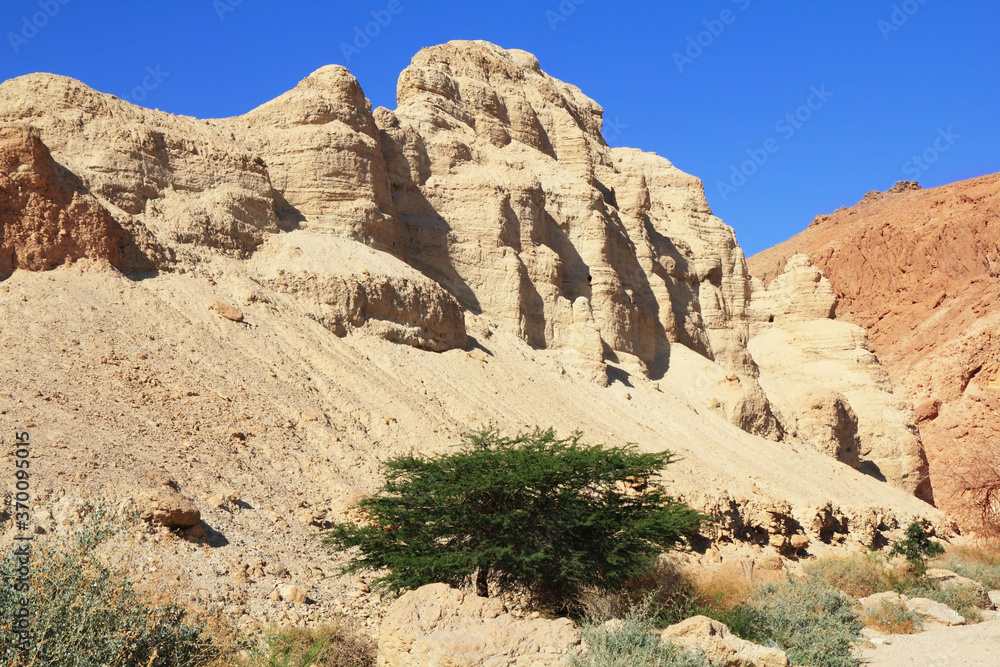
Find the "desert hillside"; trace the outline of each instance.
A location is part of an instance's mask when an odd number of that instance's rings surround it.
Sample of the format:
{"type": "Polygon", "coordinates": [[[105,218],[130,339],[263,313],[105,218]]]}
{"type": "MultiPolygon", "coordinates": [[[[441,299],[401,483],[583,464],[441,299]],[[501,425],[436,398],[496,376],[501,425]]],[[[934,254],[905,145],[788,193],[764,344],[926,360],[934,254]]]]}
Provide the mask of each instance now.
{"type": "MultiPolygon", "coordinates": [[[[752,280],[733,230],[712,214],[699,181],[656,154],[608,146],[601,134],[602,108],[577,88],[548,76],[531,54],[479,42],[452,42],[420,51],[399,77],[396,109],[372,108],[356,79],[342,66],[323,67],[278,98],[236,118],[203,120],[140,108],[67,78],[37,73],[0,84],[0,376],[0,433],[31,429],[43,531],[59,531],[88,498],[125,496],[178,531],[148,534],[134,556],[142,573],[169,576],[247,623],[294,610],[273,592],[280,583],[301,586],[316,603],[309,613],[375,614],[380,599],[363,585],[330,576],[342,561],[309,538],[380,484],[380,462],[399,453],[442,451],[471,429],[492,424],[507,432],[550,424],[563,434],[580,429],[588,442],[635,443],[647,451],[672,450],[682,457],[661,480],[672,493],[722,518],[706,540],[789,553],[793,544],[882,544],[915,516],[946,526],[928,502],[927,461],[909,400],[941,399],[940,432],[968,421],[950,413],[953,398],[995,385],[995,351],[960,388],[946,374],[930,373],[943,387],[917,392],[927,372],[902,374],[881,330],[859,314],[854,325],[833,313],[866,312],[821,251],[790,257],[762,283],[752,280]],[[867,330],[893,374],[887,373],[869,347],[867,330]]],[[[942,281],[943,307],[975,298],[980,310],[996,302],[984,272],[980,289],[955,292],[942,281]]],[[[970,188],[970,204],[947,198],[941,211],[990,205],[970,188]]],[[[971,321],[954,329],[971,336],[971,321]]]]}
{"type": "Polygon", "coordinates": [[[1000,174],[926,190],[904,182],[886,193],[870,192],[858,205],[818,217],[803,233],[748,260],[752,274],[769,284],[783,269],[788,258],[799,253],[808,256],[830,282],[838,298],[837,317],[864,327],[898,394],[915,405],[917,424],[928,455],[931,485],[938,505],[969,521],[966,503],[957,496],[954,475],[1000,441],[1000,340],[998,336],[1000,292],[1000,174]]]}

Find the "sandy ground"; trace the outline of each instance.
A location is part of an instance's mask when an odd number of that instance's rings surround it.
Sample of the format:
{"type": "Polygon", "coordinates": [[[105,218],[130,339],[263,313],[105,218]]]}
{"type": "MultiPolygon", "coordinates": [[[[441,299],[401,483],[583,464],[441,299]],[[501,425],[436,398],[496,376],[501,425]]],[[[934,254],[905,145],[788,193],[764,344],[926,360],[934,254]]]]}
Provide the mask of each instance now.
{"type": "Polygon", "coordinates": [[[932,667],[994,667],[1000,663],[1000,619],[993,619],[974,625],[930,630],[914,635],[889,635],[885,639],[891,643],[864,649],[859,654],[864,664],[879,667],[904,667],[909,666],[932,667]]]}

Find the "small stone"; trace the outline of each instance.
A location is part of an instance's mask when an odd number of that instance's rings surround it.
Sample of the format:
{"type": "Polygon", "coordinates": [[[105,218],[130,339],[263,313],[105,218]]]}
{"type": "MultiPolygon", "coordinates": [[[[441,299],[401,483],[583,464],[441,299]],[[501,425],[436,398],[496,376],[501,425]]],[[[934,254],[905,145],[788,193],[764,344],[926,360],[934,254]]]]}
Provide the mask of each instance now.
{"type": "Polygon", "coordinates": [[[310,410],[308,410],[302,413],[302,420],[310,422],[315,422],[319,420],[319,416],[314,412],[310,410]]]}
{"type": "Polygon", "coordinates": [[[304,604],[307,600],[307,595],[306,590],[299,586],[291,584],[286,584],[279,587],[277,590],[282,600],[296,604],[304,604]]]}
{"type": "Polygon", "coordinates": [[[810,540],[807,536],[799,534],[791,535],[790,542],[792,548],[797,550],[801,549],[805,549],[810,544],[810,540]]]}
{"type": "Polygon", "coordinates": [[[163,472],[158,470],[153,470],[148,473],[149,479],[164,487],[176,487],[175,483],[170,476],[163,472]]]}
{"type": "Polygon", "coordinates": [[[214,301],[209,308],[213,310],[220,316],[228,320],[236,322],[242,322],[244,317],[243,313],[237,308],[219,301],[214,301]]]}
{"type": "Polygon", "coordinates": [[[205,536],[205,532],[203,527],[200,523],[185,530],[184,531],[184,536],[195,539],[199,539],[205,536]]]}

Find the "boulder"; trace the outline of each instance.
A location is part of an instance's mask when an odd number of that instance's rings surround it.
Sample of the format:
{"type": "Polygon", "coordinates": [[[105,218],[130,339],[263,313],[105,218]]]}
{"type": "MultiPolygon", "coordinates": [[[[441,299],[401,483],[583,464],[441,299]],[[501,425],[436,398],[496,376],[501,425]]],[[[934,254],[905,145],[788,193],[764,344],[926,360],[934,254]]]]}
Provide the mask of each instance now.
{"type": "Polygon", "coordinates": [[[805,535],[798,534],[790,536],[790,544],[792,548],[798,550],[807,548],[810,543],[810,539],[805,535]]]}
{"type": "Polygon", "coordinates": [[[688,648],[700,648],[715,667],[786,667],[789,663],[786,654],[779,649],[764,647],[742,639],[732,634],[727,626],[713,619],[703,616],[695,616],[663,629],[661,636],[663,641],[688,648]]]}
{"type": "Polygon", "coordinates": [[[926,598],[912,598],[905,601],[906,609],[919,615],[926,626],[933,627],[946,627],[966,624],[966,619],[946,605],[926,598]]]}
{"type": "Polygon", "coordinates": [[[139,500],[142,508],[142,517],[146,520],[171,528],[189,528],[199,525],[200,519],[200,512],[190,499],[166,486],[147,493],[139,500]]]}
{"type": "Polygon", "coordinates": [[[994,608],[1000,610],[1000,590],[992,590],[987,592],[988,597],[994,608]]]}
{"type": "Polygon", "coordinates": [[[307,600],[307,593],[304,588],[291,584],[285,584],[278,587],[278,592],[282,600],[288,602],[296,604],[304,604],[307,600]]]}
{"type": "Polygon", "coordinates": [[[894,605],[905,606],[905,600],[901,595],[893,591],[888,591],[877,593],[862,599],[860,601],[865,611],[873,611],[884,605],[894,605]]]}
{"type": "Polygon", "coordinates": [[[451,667],[518,667],[567,665],[569,654],[580,644],[580,636],[569,618],[518,620],[504,611],[502,601],[492,598],[481,598],[452,588],[445,584],[430,584],[405,594],[393,603],[382,623],[379,643],[377,664],[381,667],[426,667],[444,665],[451,667]]]}

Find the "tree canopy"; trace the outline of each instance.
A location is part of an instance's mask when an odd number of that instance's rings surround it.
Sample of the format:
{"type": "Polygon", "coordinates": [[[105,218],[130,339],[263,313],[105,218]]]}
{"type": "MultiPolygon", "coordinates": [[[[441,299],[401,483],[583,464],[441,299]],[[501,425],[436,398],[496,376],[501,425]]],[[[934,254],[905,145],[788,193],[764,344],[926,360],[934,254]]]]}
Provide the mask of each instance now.
{"type": "Polygon", "coordinates": [[[359,548],[346,571],[387,570],[375,583],[391,590],[412,589],[434,581],[460,586],[474,576],[478,594],[516,589],[563,604],[575,598],[586,587],[611,590],[654,561],[662,551],[680,546],[707,518],[646,482],[676,459],[670,452],[642,453],[633,445],[611,447],[581,444],[581,433],[558,439],[552,428],[506,437],[491,428],[466,435],[459,450],[426,458],[410,455],[386,461],[386,481],[375,495],[357,504],[368,519],[360,524],[337,524],[324,540],[333,549],[359,548]]]}

